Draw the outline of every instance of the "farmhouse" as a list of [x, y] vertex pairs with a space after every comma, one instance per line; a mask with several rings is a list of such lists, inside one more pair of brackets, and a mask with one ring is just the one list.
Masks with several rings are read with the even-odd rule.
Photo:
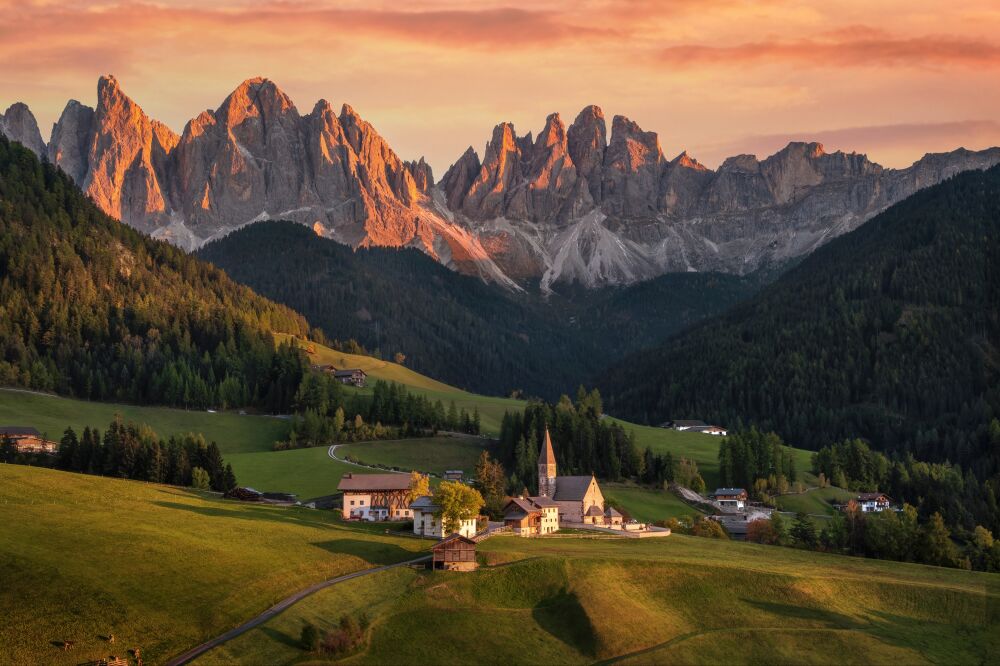
[[355, 386], [362, 389], [366, 385], [367, 374], [362, 369], [348, 369], [338, 370], [334, 369], [333, 374], [334, 378], [343, 384]]
[[413, 517], [409, 504], [410, 476], [405, 474], [360, 474], [348, 473], [343, 475], [337, 489], [343, 493], [342, 515], [344, 519], [357, 519], [373, 521], [380, 520], [403, 519]]
[[[410, 505], [413, 517], [413, 533], [419, 535], [441, 538], [445, 537], [443, 524], [440, 517], [440, 507], [434, 501], [432, 497], [424, 495], [417, 498]], [[476, 534], [476, 518], [462, 520], [457, 534], [470, 538]]]
[[713, 495], [720, 508], [742, 510], [746, 507], [746, 503], [748, 499], [748, 493], [742, 488], [718, 488]]
[[452, 481], [462, 482], [464, 477], [464, 470], [446, 470], [443, 477], [445, 480]]
[[672, 428], [679, 431], [684, 431], [696, 428], [706, 427], [709, 425], [703, 421], [697, 420], [676, 420], [671, 423]]
[[30, 453], [55, 454], [58, 449], [58, 443], [44, 439], [41, 433], [33, 427], [9, 426], [0, 426], [0, 442], [5, 441], [12, 442], [16, 451], [20, 453]]
[[588, 476], [558, 476], [555, 456], [550, 435], [546, 428], [544, 442], [540, 452], [538, 465], [539, 475], [538, 481], [539, 495], [553, 499], [557, 505], [559, 522], [582, 524], [605, 525], [605, 500], [596, 479], [592, 474]]
[[504, 524], [511, 529], [514, 535], [521, 536], [539, 536], [552, 533], [559, 529], [559, 505], [551, 499], [545, 496], [523, 497], [513, 498], [509, 501], [504, 510]]
[[874, 492], [872, 493], [862, 493], [857, 496], [856, 501], [860, 507], [862, 512], [881, 512], [890, 508], [890, 498], [883, 493]]
[[721, 427], [713, 425], [706, 425], [704, 426], [696, 426], [686, 429], [691, 432], [699, 432], [705, 434], [717, 436], [727, 436], [727, 430]]
[[472, 571], [477, 568], [476, 555], [475, 556], [476, 545], [475, 541], [459, 534], [453, 534], [432, 547], [432, 568], [453, 571]]

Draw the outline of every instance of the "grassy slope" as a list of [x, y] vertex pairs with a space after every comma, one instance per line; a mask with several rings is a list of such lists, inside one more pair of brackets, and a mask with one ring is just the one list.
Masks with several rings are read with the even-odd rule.
[[177, 409], [91, 402], [0, 388], [0, 424], [32, 426], [47, 434], [50, 439], [59, 440], [66, 427], [71, 426], [80, 434], [84, 426], [96, 427], [103, 432], [116, 414], [121, 414], [125, 419], [149, 425], [162, 437], [188, 432], [200, 432], [210, 441], [217, 441], [223, 453], [266, 450], [271, 449], [274, 441], [285, 438], [289, 427], [287, 421], [265, 416], [241, 416], [235, 413], [213, 413]]
[[627, 663], [787, 663], [859, 663], [868, 664], [983, 663], [997, 646], [996, 605], [1000, 598], [1000, 576], [866, 560], [672, 535], [669, 539], [634, 541], [493, 538], [478, 547], [488, 561], [508, 564], [470, 574], [425, 573], [406, 570], [356, 581], [321, 592], [263, 626], [207, 654], [199, 663], [289, 663], [305, 656], [294, 644], [304, 621], [329, 629], [343, 613], [367, 613], [373, 622], [363, 649], [343, 661], [351, 664], [384, 663], [587, 663], [620, 657]]
[[342, 458], [348, 455], [364, 463], [397, 466], [403, 471], [416, 470], [423, 472], [431, 472], [441, 475], [445, 470], [454, 469], [462, 470], [468, 475], [472, 475], [481, 452], [488, 447], [489, 440], [476, 437], [462, 436], [442, 436], [437, 437], [356, 443], [338, 447], [337, 455]]
[[784, 511], [803, 512], [810, 514], [833, 514], [835, 510], [832, 506], [832, 502], [844, 503], [848, 500], [856, 497], [856, 493], [836, 487], [829, 487], [825, 488], [819, 488], [801, 494], [781, 496], [778, 500], [778, 508]]
[[[370, 566], [413, 558], [427, 544], [417, 540], [385, 537], [363, 527], [343, 527], [329, 513], [241, 504], [179, 488], [0, 464], [0, 629], [0, 663], [80, 663], [141, 645], [146, 660], [155, 664], [251, 617], [283, 597], [314, 582]], [[51, 641], [76, 640], [75, 650], [61, 653]], [[118, 638], [114, 647], [97, 638], [110, 632]]]
[[658, 491], [631, 484], [614, 484], [606, 483], [601, 485], [602, 491], [606, 498], [626, 508], [632, 518], [640, 521], [653, 522], [673, 517], [692, 516], [700, 514], [699, 510], [685, 503], [672, 493], [665, 491]]

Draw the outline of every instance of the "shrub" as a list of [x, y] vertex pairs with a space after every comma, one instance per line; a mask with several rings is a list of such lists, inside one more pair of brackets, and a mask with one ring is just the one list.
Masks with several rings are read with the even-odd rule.
[[301, 630], [300, 642], [302, 649], [312, 652], [318, 651], [320, 644], [320, 633], [316, 626], [311, 623], [306, 623]]

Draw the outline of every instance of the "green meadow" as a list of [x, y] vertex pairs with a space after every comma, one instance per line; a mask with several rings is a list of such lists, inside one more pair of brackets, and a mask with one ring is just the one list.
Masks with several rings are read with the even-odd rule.
[[489, 448], [490, 440], [473, 436], [449, 435], [440, 435], [435, 437], [355, 443], [339, 446], [337, 450], [338, 457], [343, 458], [350, 456], [362, 463], [397, 467], [403, 471], [414, 470], [442, 475], [446, 470], [463, 470], [467, 476], [472, 476], [481, 453]]
[[[0, 465], [0, 664], [79, 664], [140, 647], [147, 663], [159, 663], [256, 615], [283, 598], [311, 584], [349, 572], [415, 558], [428, 544], [418, 539], [385, 537], [383, 527], [342, 524], [331, 512], [270, 507], [232, 501], [186, 489], [21, 466]], [[57, 645], [67, 640], [76, 642], [73, 650], [64, 653]], [[114, 645], [102, 638], [114, 634]]]
[[[998, 639], [996, 605], [1000, 598], [1000, 576], [819, 554], [788, 549], [673, 535], [665, 539], [625, 540], [493, 538], [478, 545], [482, 567], [475, 574], [395, 570], [329, 588], [303, 601], [266, 624], [202, 656], [198, 664], [335, 662], [347, 664], [541, 664], [709, 664], [732, 663], [803, 664], [975, 664], [991, 662]], [[357, 651], [337, 658], [305, 654], [296, 642], [306, 621], [324, 630], [335, 626], [342, 614], [365, 613], [372, 623]]]

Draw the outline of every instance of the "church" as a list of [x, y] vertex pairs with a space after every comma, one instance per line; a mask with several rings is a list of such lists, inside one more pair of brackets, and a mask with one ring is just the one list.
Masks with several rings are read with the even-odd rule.
[[539, 454], [538, 471], [538, 494], [554, 501], [558, 506], [559, 524], [588, 524], [604, 526], [621, 525], [622, 515], [610, 507], [605, 508], [605, 499], [594, 475], [582, 476], [558, 476], [556, 461], [549, 431], [546, 429], [543, 445]]

